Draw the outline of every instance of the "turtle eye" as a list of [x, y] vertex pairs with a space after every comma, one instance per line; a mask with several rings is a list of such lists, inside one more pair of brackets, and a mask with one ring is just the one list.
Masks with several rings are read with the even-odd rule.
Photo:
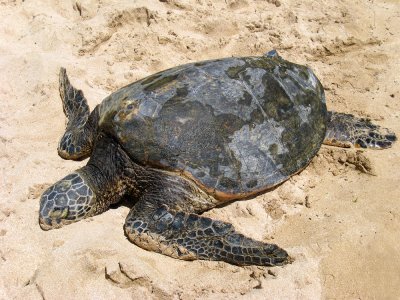
[[77, 221], [87, 216], [92, 212], [93, 205], [92, 204], [95, 196], [91, 188], [86, 183], [84, 179], [81, 175], [75, 172], [62, 179], [46, 190], [41, 197], [40, 205], [39, 222], [42, 229], [47, 230], [60, 227], [64, 225]]

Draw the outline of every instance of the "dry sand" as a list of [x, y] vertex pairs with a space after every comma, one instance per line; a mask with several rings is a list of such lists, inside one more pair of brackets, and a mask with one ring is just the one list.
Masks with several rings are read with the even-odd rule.
[[400, 142], [386, 151], [360, 151], [323, 147], [308, 168], [272, 192], [251, 200], [234, 203], [207, 213], [213, 217], [232, 222], [240, 231], [254, 238], [274, 242], [288, 250], [295, 260], [292, 264], [276, 268], [239, 267], [219, 262], [184, 262], [140, 249], [125, 238], [122, 227], [129, 208], [121, 206], [96, 217], [54, 231], [44, 232], [39, 228], [37, 220], [40, 195], [46, 187], [86, 162], [64, 161], [57, 156], [57, 143], [63, 132], [65, 119], [58, 93], [58, 71], [61, 66], [67, 67], [72, 83], [84, 91], [92, 108], [111, 92], [131, 82], [160, 70], [188, 62], [221, 57], [259, 55], [276, 48], [285, 59], [311, 66], [325, 86], [329, 108], [368, 117], [378, 124], [392, 128], [400, 137], [400, 76], [400, 2], [395, 0], [327, 0], [313, 1], [287, 0], [187, 1], [183, 0], [145, 1], [29, 1], [0, 1], [0, 295], [0, 299], [130, 299], [235, 299], [398, 299], [400, 283]]

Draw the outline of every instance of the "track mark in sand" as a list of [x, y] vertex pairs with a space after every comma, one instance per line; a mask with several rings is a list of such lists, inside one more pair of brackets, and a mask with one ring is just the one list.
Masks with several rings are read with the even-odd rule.
[[112, 283], [112, 284], [124, 289], [134, 287], [142, 287], [146, 289], [158, 299], [166, 299], [172, 298], [172, 295], [158, 287], [154, 283], [148, 276], [144, 274], [142, 275], [137, 273], [128, 267], [124, 266], [121, 262], [118, 262], [118, 267], [114, 270], [109, 269], [105, 266], [105, 278]]
[[[335, 176], [344, 173], [348, 170], [352, 168], [362, 173], [369, 175], [376, 176], [375, 168], [371, 161], [364, 154], [362, 150], [359, 150], [350, 148], [346, 149], [341, 148], [337, 148], [326, 146], [321, 147], [321, 148], [319, 157], [324, 159], [328, 162], [330, 166], [329, 171]], [[316, 164], [317, 162], [312, 163]]]
[[42, 300], [43, 300], [47, 299], [45, 298], [43, 290], [41, 286], [37, 283], [35, 283], [36, 288], [41, 296], [42, 298]]
[[119, 262], [118, 265], [118, 269], [113, 271], [108, 270], [106, 266], [105, 269], [105, 278], [110, 281], [114, 284], [122, 288], [128, 288], [137, 285], [144, 286], [152, 282], [146, 277], [140, 276], [134, 275], [136, 274], [131, 275], [124, 269], [123, 265]]
[[30, 279], [26, 281], [23, 285], [25, 287], [30, 285], [34, 285], [41, 297], [41, 299], [45, 300], [46, 298], [43, 289], [40, 284], [36, 282], [37, 277], [39, 272], [39, 269], [36, 269]]
[[335, 56], [344, 55], [348, 53], [353, 53], [358, 51], [369, 46], [379, 46], [383, 43], [380, 39], [374, 38], [370, 38], [362, 40], [351, 36], [346, 39], [337, 39], [331, 42], [326, 43], [322, 44], [319, 48], [306, 51], [313, 55], [317, 58], [322, 58], [328, 56]]
[[121, 11], [117, 11], [109, 15], [108, 19], [105, 24], [101, 24], [101, 26], [91, 27], [87, 27], [81, 32], [80, 32], [82, 43], [78, 53], [81, 56], [88, 54], [92, 54], [98, 51], [100, 47], [110, 41], [114, 35], [119, 32], [122, 27], [129, 26], [134, 27], [134, 25], [138, 25], [142, 26], [145, 23], [148, 28], [153, 22], [157, 23], [158, 15], [157, 17], [157, 12], [152, 11], [145, 7], [135, 7], [137, 8], [127, 9]]
[[15, 214], [15, 210], [14, 208], [6, 207], [0, 207], [0, 213], [1, 211], [0, 217], [0, 221], [4, 221], [5, 219], [10, 217], [12, 215], [10, 214]]

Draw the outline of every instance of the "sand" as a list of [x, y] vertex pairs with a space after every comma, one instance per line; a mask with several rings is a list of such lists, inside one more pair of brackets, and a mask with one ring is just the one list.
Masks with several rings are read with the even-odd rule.
[[122, 226], [130, 208], [123, 204], [103, 214], [57, 230], [43, 232], [37, 222], [40, 196], [44, 189], [86, 162], [63, 161], [57, 154], [57, 143], [64, 131], [65, 119], [58, 93], [58, 71], [61, 66], [66, 67], [74, 85], [83, 90], [92, 108], [111, 92], [129, 83], [166, 68], [189, 62], [221, 57], [259, 55], [276, 48], [284, 58], [311, 67], [324, 85], [329, 108], [371, 118], [374, 122], [390, 128], [400, 136], [400, 75], [400, 4], [397, 0], [343, 1], [257, 0], [193, 1], [180, 0], [146, 1], [14, 1], [0, 0], [0, 299], [235, 299], [398, 299], [400, 282], [400, 162], [399, 141], [393, 148], [382, 151], [343, 149], [324, 146], [306, 169], [273, 191], [248, 201], [241, 201], [207, 212], [208, 216], [233, 223], [238, 230], [254, 238], [276, 243], [286, 249], [295, 260], [284, 267], [239, 267], [220, 262], [195, 261], [185, 262], [143, 250], [129, 242], [124, 235]]

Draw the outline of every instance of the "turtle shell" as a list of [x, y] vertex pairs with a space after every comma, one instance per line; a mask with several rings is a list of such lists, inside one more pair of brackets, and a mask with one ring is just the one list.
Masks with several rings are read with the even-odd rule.
[[326, 107], [323, 88], [319, 81], [309, 68], [289, 62], [276, 55], [266, 57], [247, 57], [218, 59], [183, 65], [160, 72], [124, 87], [107, 97], [100, 105], [100, 128], [115, 138], [136, 163], [172, 171], [177, 171], [195, 181], [199, 186], [219, 199], [228, 200], [247, 197], [266, 190], [280, 183], [306, 166], [319, 149], [325, 135], [326, 127]]

